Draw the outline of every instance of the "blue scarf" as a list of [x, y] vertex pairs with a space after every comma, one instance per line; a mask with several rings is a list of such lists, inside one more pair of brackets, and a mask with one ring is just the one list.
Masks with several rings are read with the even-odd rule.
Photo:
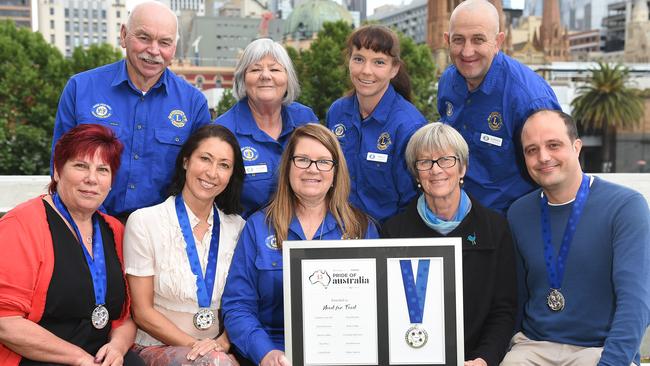
[[471, 202], [465, 191], [461, 189], [460, 203], [455, 215], [451, 220], [446, 221], [437, 217], [427, 205], [424, 194], [421, 194], [417, 203], [417, 211], [424, 222], [427, 226], [443, 235], [447, 235], [456, 228], [469, 212], [471, 208]]

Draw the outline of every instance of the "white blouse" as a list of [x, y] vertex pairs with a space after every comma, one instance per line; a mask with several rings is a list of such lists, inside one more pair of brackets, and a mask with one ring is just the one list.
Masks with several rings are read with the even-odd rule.
[[[172, 196], [162, 203], [151, 207], [140, 209], [130, 215], [126, 225], [124, 237], [124, 260], [126, 274], [143, 277], [154, 276], [154, 307], [183, 331], [198, 339], [217, 336], [219, 327], [218, 320], [209, 330], [201, 331], [193, 326], [193, 316], [199, 309], [197, 297], [196, 276], [192, 273], [186, 253], [186, 244], [176, 216], [175, 197]], [[217, 313], [235, 247], [240, 233], [244, 225], [244, 220], [238, 215], [226, 215], [219, 209], [220, 229], [216, 276], [210, 308]], [[213, 223], [212, 210], [207, 221], [210, 227], [202, 239], [194, 238], [203, 273], [207, 264]], [[163, 344], [138, 328], [136, 343], [143, 346], [158, 345]], [[198, 224], [199, 220], [186, 205], [190, 224], [193, 228]]]

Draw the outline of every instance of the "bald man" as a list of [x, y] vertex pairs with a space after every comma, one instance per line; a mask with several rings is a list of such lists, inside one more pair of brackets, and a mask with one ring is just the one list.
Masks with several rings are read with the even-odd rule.
[[451, 16], [449, 32], [444, 34], [453, 65], [444, 72], [439, 82], [438, 99], [438, 108], [442, 121], [456, 128], [466, 140], [469, 146], [469, 161], [464, 188], [486, 206], [504, 213], [513, 201], [533, 189], [534, 184], [527, 175], [521, 152], [519, 137], [524, 120], [535, 111], [541, 109], [561, 109], [554, 93], [548, 84], [529, 68], [499, 51], [505, 37], [504, 33], [499, 31], [499, 16], [495, 7], [486, 0], [466, 0], [456, 7]]
[[192, 132], [211, 121], [206, 99], [200, 91], [176, 75], [168, 69], [176, 50], [178, 25], [176, 15], [161, 2], [149, 1], [137, 5], [131, 13], [126, 24], [121, 25], [120, 44], [127, 52], [124, 60], [75, 75], [68, 82], [59, 101], [54, 130], [53, 147], [60, 136], [78, 124], [94, 123], [106, 126], [113, 130], [125, 146], [122, 156], [122, 165], [116, 176], [110, 193], [103, 205], [109, 214], [125, 217], [134, 210], [162, 202], [166, 196], [166, 189], [171, 179], [176, 157], [182, 145]]

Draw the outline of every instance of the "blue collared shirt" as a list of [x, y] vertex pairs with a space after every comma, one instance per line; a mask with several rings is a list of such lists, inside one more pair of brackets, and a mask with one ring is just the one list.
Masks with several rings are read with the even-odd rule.
[[292, 103], [287, 106], [282, 106], [281, 114], [282, 120], [282, 130], [277, 140], [272, 138], [258, 127], [254, 119], [248, 103], [248, 98], [243, 98], [225, 113], [217, 118], [215, 123], [223, 125], [235, 134], [240, 145], [246, 172], [241, 199], [243, 210], [242, 217], [246, 218], [262, 207], [267, 204], [275, 190], [277, 182], [277, 172], [282, 154], [291, 134], [296, 128], [309, 122], [318, 123], [318, 118], [310, 108], [296, 102]]
[[345, 156], [351, 179], [351, 191], [350, 200], [352, 204], [365, 212], [375, 219], [381, 222], [401, 211], [416, 195], [414, 180], [408, 170], [404, 157], [406, 145], [415, 131], [426, 123], [426, 119], [414, 106], [395, 91], [391, 84], [371, 115], [362, 121], [360, 115], [358, 100], [355, 95], [344, 97], [334, 102], [327, 113], [327, 125], [338, 138]]
[[504, 213], [515, 200], [533, 189], [534, 185], [528, 176], [521, 151], [520, 134], [525, 120], [535, 111], [541, 109], [562, 110], [553, 91], [543, 78], [521, 63], [499, 52], [495, 57], [489, 70], [479, 88], [472, 92], [468, 90], [466, 81], [454, 66], [450, 66], [443, 74], [439, 82], [438, 97], [438, 108], [442, 121], [452, 126], [462, 134], [469, 146], [469, 159], [464, 188], [484, 205]]
[[111, 128], [124, 145], [124, 150], [121, 156], [121, 166], [115, 177], [112, 189], [104, 202], [104, 207], [110, 215], [128, 213], [140, 208], [158, 204], [167, 198], [166, 190], [172, 179], [176, 158], [182, 145], [194, 131], [211, 120], [206, 99], [199, 90], [166, 69], [156, 84], [145, 94], [138, 90], [129, 79], [125, 61], [123, 60], [75, 75], [68, 82], [61, 96], [56, 116], [52, 149], [63, 134], [75, 126], [85, 123], [95, 123]]
[[[275, 349], [284, 351], [283, 263], [282, 250], [278, 248], [274, 234], [266, 220], [264, 211], [257, 211], [248, 219], [241, 234], [235, 251], [222, 298], [222, 308], [225, 326], [231, 341], [242, 355], [257, 365], [267, 353]], [[312, 240], [338, 240], [342, 238], [342, 231], [329, 211], [323, 222], [316, 232]], [[304, 233], [298, 219], [294, 216], [289, 226], [287, 240], [306, 240]], [[374, 224], [369, 223], [365, 239], [378, 238], [378, 232]]]

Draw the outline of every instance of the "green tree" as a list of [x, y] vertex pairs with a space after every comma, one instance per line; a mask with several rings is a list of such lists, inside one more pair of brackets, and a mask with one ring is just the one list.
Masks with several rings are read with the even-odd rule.
[[1, 21], [0, 26], [0, 174], [8, 175], [23, 174], [47, 174], [49, 170], [49, 157], [54, 118], [60, 94], [69, 75], [69, 66], [59, 51], [45, 41], [40, 33], [35, 33], [25, 28], [16, 28], [12, 21]]
[[422, 114], [430, 121], [437, 121], [439, 117], [436, 104], [436, 96], [435, 81], [436, 69], [431, 52], [427, 45], [417, 45], [413, 39], [402, 34], [398, 33], [400, 41], [401, 51], [401, 57], [405, 64], [411, 80], [412, 88], [413, 103]]
[[122, 58], [122, 52], [109, 44], [104, 43], [102, 44], [94, 44], [86, 49], [79, 47], [75, 48], [69, 61], [73, 75], [99, 66], [116, 62]]
[[637, 126], [643, 116], [644, 111], [643, 100], [640, 93], [637, 89], [627, 87], [626, 84], [629, 79], [629, 70], [621, 64], [611, 64], [599, 62], [597, 67], [592, 70], [592, 76], [589, 83], [578, 88], [577, 92], [578, 96], [572, 101], [573, 114], [577, 121], [587, 130], [602, 130], [602, 152], [603, 172], [613, 171], [614, 161], [611, 149], [611, 141], [615, 137], [617, 128], [629, 128]]
[[231, 89], [224, 89], [224, 91], [217, 105], [216, 110], [216, 115], [219, 116], [228, 111], [231, 107], [235, 105], [237, 101], [234, 97]]

